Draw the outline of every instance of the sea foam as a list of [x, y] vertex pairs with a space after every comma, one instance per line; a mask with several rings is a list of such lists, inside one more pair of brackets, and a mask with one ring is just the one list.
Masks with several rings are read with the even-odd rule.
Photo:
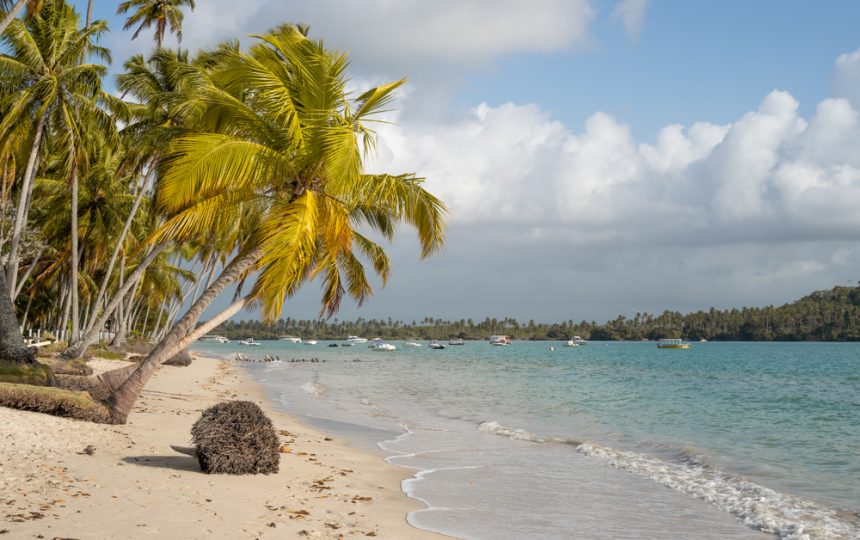
[[860, 538], [860, 514], [828, 507], [817, 502], [772, 490], [740, 476], [709, 466], [702, 457], [694, 454], [678, 462], [667, 461], [648, 454], [620, 450], [595, 443], [536, 434], [525, 430], [506, 427], [497, 422], [491, 421], [480, 424], [478, 430], [517, 440], [541, 444], [553, 443], [569, 445], [580, 454], [599, 460], [611, 466], [651, 480], [680, 492], [695, 496], [733, 514], [749, 527], [774, 534], [785, 540], [846, 540]]

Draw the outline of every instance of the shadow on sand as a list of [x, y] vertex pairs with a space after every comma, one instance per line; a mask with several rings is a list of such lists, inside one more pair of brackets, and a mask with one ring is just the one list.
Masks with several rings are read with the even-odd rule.
[[189, 456], [177, 456], [172, 455], [168, 456], [131, 456], [123, 457], [122, 461], [126, 463], [140, 466], [197, 472], [201, 472], [199, 464], [197, 460]]

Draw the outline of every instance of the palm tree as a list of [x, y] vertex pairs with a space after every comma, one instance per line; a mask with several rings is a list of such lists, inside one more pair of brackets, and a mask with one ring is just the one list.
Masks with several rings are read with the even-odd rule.
[[35, 4], [34, 0], [16, 0], [14, 3], [8, 0], [0, 0], [0, 6], [3, 10], [3, 18], [0, 22], [0, 35], [4, 32], [9, 25], [27, 4]]
[[[196, 89], [209, 106], [205, 119], [211, 131], [180, 136], [172, 144], [162, 164], [156, 204], [167, 219], [154, 236], [152, 242], [179, 241], [225, 234], [243, 217], [248, 226], [237, 247], [238, 254], [138, 368], [107, 399], [117, 422], [124, 422], [141, 389], [162, 362], [249, 304], [260, 304], [265, 319], [276, 320], [286, 299], [308, 280], [319, 276], [323, 283], [322, 315], [336, 313], [345, 293], [361, 304], [373, 292], [356, 252], [367, 259], [384, 284], [390, 272], [389, 261], [383, 249], [357, 230], [364, 225], [390, 239], [397, 222], [405, 221], [417, 229], [424, 257], [436, 252], [443, 244], [446, 212], [443, 203], [428, 193], [414, 175], [365, 174], [361, 156], [373, 149], [375, 138], [366, 124], [386, 108], [402, 80], [375, 88], [352, 100], [345, 89], [346, 55], [325, 49], [322, 42], [308, 40], [295, 26], [285, 25], [265, 35], [246, 54], [233, 47], [224, 47], [210, 58], [214, 63], [210, 86]], [[226, 309], [195, 330], [198, 317], [229, 284], [247, 279], [256, 271], [256, 280], [249, 294], [239, 297]]]
[[36, 122], [32, 146], [21, 187], [7, 266], [7, 285], [13, 292], [17, 286], [18, 255], [21, 233], [26, 223], [33, 183], [44, 135], [56, 135], [55, 147], [65, 155], [67, 175], [74, 191], [81, 169], [87, 160], [82, 144], [84, 133], [96, 132], [110, 140], [115, 137], [114, 121], [101, 106], [117, 106], [117, 100], [100, 89], [100, 80], [107, 73], [103, 64], [78, 63], [85, 47], [98, 58], [110, 61], [108, 50], [91, 43], [108, 28], [104, 21], [96, 21], [87, 29], [80, 29], [78, 16], [71, 6], [60, 0], [46, 3], [41, 11], [26, 19], [12, 21], [1, 39], [9, 53], [0, 55], [0, 84], [10, 90], [1, 103], [5, 114], [0, 124], [0, 139], [4, 138], [21, 123]]
[[182, 42], [182, 24], [184, 15], [181, 8], [188, 5], [192, 10], [196, 7], [194, 0], [127, 0], [119, 5], [117, 9], [117, 14], [124, 14], [134, 9], [132, 14], [127, 18], [123, 29], [127, 30], [139, 24], [131, 39], [136, 39], [142, 30], [155, 25], [154, 39], [158, 48], [161, 48], [165, 32], [169, 26], [171, 32], [175, 33], [179, 42]]

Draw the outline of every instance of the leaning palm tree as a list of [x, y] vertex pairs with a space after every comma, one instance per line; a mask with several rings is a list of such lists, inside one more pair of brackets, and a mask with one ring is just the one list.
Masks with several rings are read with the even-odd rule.
[[[359, 256], [367, 259], [384, 284], [391, 270], [384, 250], [358, 230], [364, 226], [390, 239], [399, 221], [416, 227], [424, 257], [436, 252], [444, 242], [445, 205], [427, 192], [415, 175], [368, 174], [363, 170], [362, 156], [374, 148], [375, 135], [366, 125], [388, 106], [401, 81], [377, 87], [353, 99], [345, 89], [347, 58], [304, 36], [295, 26], [286, 25], [258, 38], [248, 54], [226, 46], [213, 55], [212, 86], [197, 89], [208, 103], [209, 132], [188, 134], [175, 139], [162, 163], [156, 205], [167, 219], [154, 236], [152, 242], [179, 241], [225, 234], [239, 219], [251, 224], [235, 249], [237, 255], [137, 369], [113, 391], [108, 400], [116, 422], [124, 422], [137, 396], [160, 364], [247, 305], [260, 305], [265, 319], [278, 319], [284, 302], [305, 282], [319, 276], [323, 285], [322, 314], [335, 314], [345, 293], [361, 304], [373, 292]], [[252, 279], [257, 276], [249, 293], [239, 297], [226, 309], [195, 329], [199, 316], [229, 284]]]
[[119, 5], [117, 9], [117, 14], [124, 14], [133, 10], [132, 14], [127, 18], [123, 29], [128, 30], [137, 25], [138, 27], [131, 39], [136, 39], [141, 31], [154, 25], [155, 27], [154, 39], [158, 48], [161, 48], [168, 25], [171, 32], [176, 34], [178, 41], [182, 42], [182, 24], [184, 16], [181, 8], [188, 5], [192, 10], [196, 7], [194, 0], [127, 0]]

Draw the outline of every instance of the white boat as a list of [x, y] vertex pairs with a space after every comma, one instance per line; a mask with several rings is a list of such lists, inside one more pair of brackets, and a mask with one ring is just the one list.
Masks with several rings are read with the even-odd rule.
[[573, 336], [573, 337], [572, 341], [578, 345], [584, 345], [588, 343], [588, 341], [584, 339], [579, 336]]
[[385, 351], [392, 351], [396, 350], [396, 346], [393, 345], [389, 343], [382, 342], [374, 345], [372, 350]]
[[435, 340], [434, 340], [429, 343], [429, 348], [431, 349], [435, 349], [439, 350], [444, 349], [446, 348], [444, 344], [442, 344]]
[[579, 347], [580, 345], [575, 340], [571, 339], [566, 342], [564, 346], [567, 347]]
[[459, 338], [453, 338], [449, 340], [448, 344], [454, 346], [460, 346], [464, 345], [464, 340]]
[[223, 336], [217, 335], [206, 335], [201, 337], [199, 341], [204, 342], [209, 342], [226, 343], [230, 343], [230, 340]]
[[504, 335], [492, 335], [489, 341], [490, 345], [497, 346], [506, 346], [511, 344], [512, 340], [510, 336]]
[[248, 346], [258, 346], [262, 345], [258, 342], [256, 342], [253, 338], [249, 338], [247, 339], [238, 341], [238, 344]]
[[301, 343], [302, 341], [303, 340], [299, 337], [293, 336], [284, 336], [277, 339], [280, 341], [290, 342], [293, 343]]
[[346, 343], [351, 346], [351, 345], [367, 343], [368, 340], [366, 338], [362, 338], [357, 336], [348, 336], [347, 340], [346, 338]]
[[408, 341], [404, 343], [404, 347], [422, 347], [422, 344], [419, 343], [415, 341]]
[[314, 339], [309, 339], [311, 340], [303, 340], [302, 343], [308, 345], [314, 345], [318, 344], [318, 341]]

